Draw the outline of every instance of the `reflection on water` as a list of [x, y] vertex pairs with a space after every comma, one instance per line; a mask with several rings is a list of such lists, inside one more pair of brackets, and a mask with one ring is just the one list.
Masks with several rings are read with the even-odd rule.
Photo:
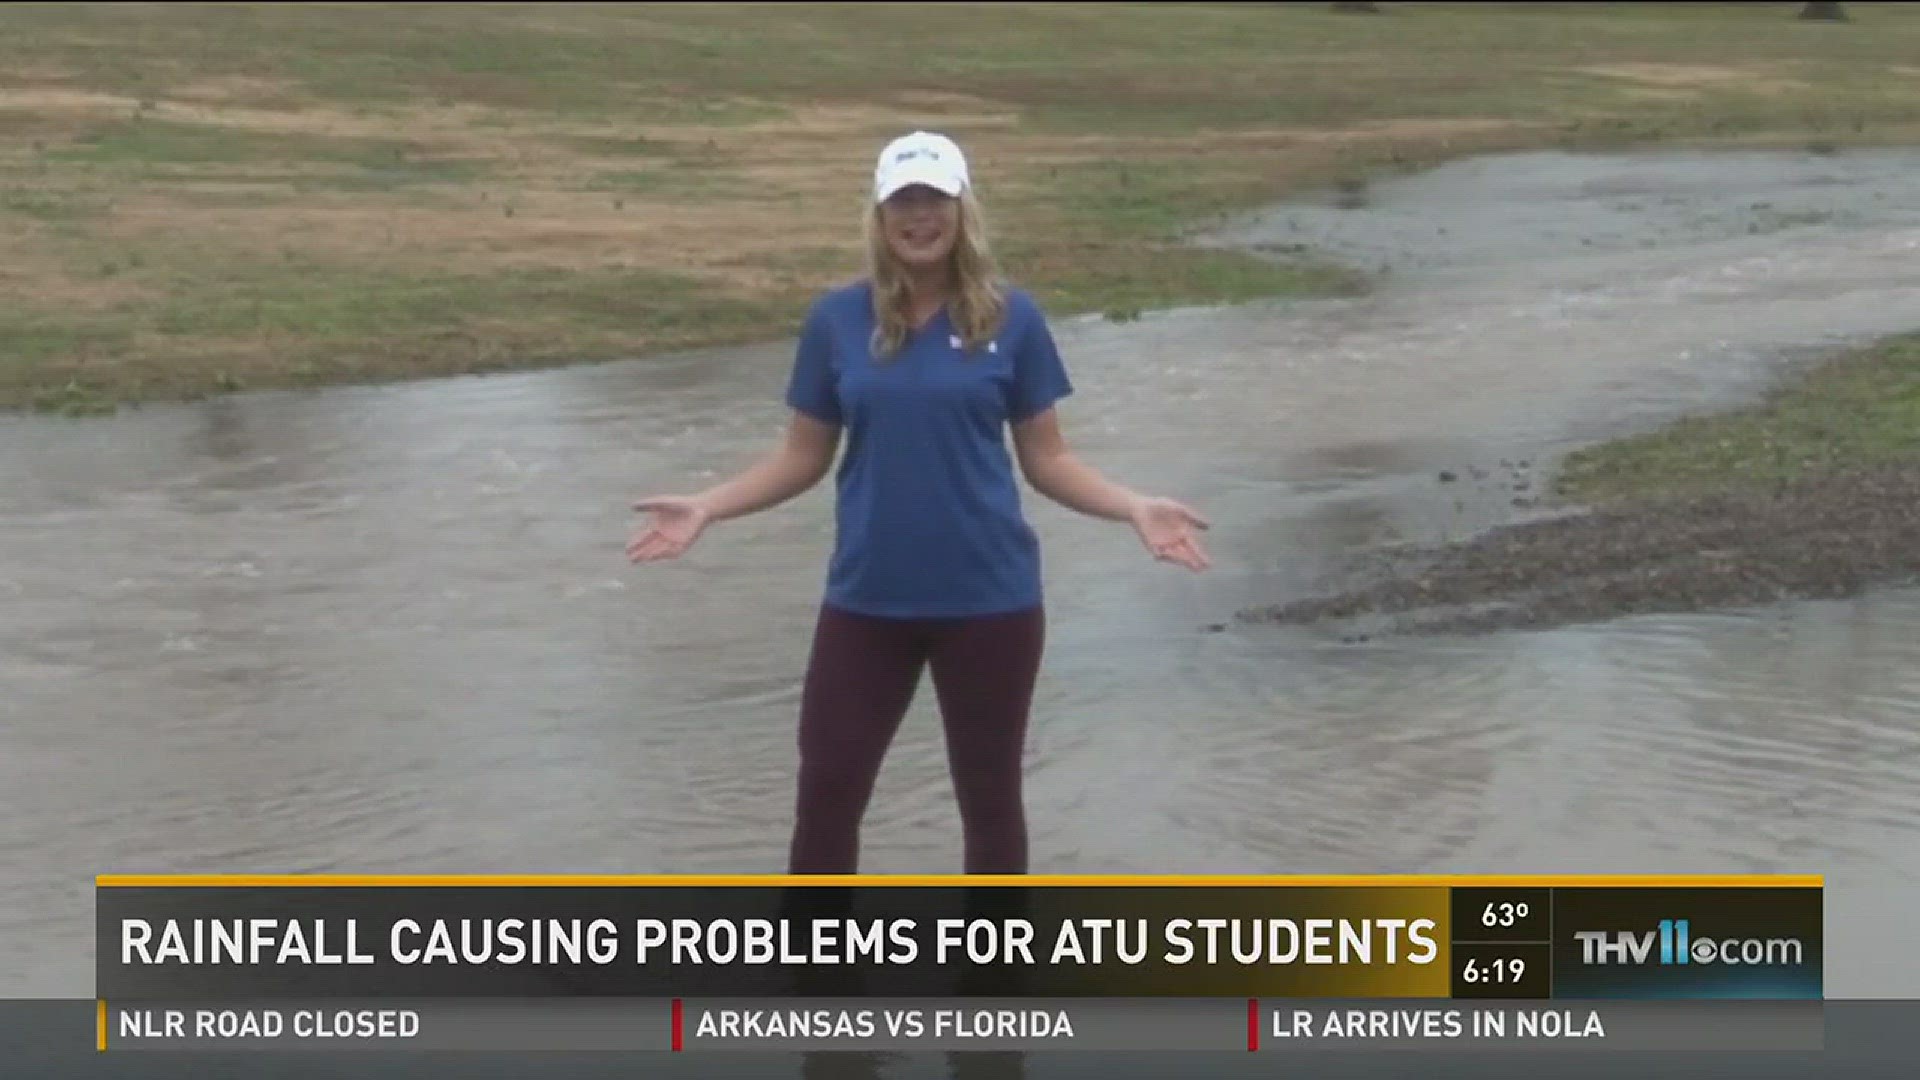
[[[1289, 598], [1358, 545], [1459, 536], [1511, 512], [1510, 493], [1474, 479], [1505, 457], [1544, 464], [1574, 441], [1754, 390], [1785, 351], [1907, 328], [1920, 296], [1920, 169], [1892, 172], [1881, 158], [1742, 163], [1735, 183], [1694, 184], [1698, 161], [1675, 158], [1673, 196], [1638, 244], [1583, 245], [1548, 228], [1622, 176], [1665, 192], [1661, 161], [1551, 157], [1383, 186], [1368, 209], [1310, 223], [1421, 256], [1408, 222], [1460, 216], [1467, 191], [1515, 208], [1465, 259], [1428, 249], [1436, 270], [1364, 300], [1170, 313], [1123, 325], [1078, 321], [1059, 328], [1082, 393], [1067, 405], [1068, 432], [1088, 457], [1120, 478], [1195, 501], [1215, 520], [1216, 572], [1197, 578], [1152, 563], [1128, 532], [1029, 501], [1047, 547], [1053, 633], [1032, 742], [1033, 863], [1042, 871], [1298, 872], [1811, 871], [1830, 875], [1830, 993], [1913, 994], [1920, 947], [1886, 948], [1920, 858], [1920, 596], [1896, 592], [1860, 600], [1465, 639], [1377, 640], [1359, 646], [1272, 626], [1205, 631], [1245, 606]], [[700, 485], [745, 463], [778, 433], [787, 350], [779, 346], [577, 370], [309, 394], [253, 395], [75, 424], [25, 416], [0, 422], [0, 685], [0, 970], [8, 995], [89, 994], [92, 874], [112, 871], [741, 871], [779, 869], [786, 844], [799, 673], [831, 535], [826, 492], [715, 530], [685, 562], [634, 570], [621, 559], [634, 496]], [[956, 868], [960, 839], [930, 694], [922, 696], [881, 777], [864, 851], [877, 872]], [[1751, 184], [1876, 210], [1778, 234], [1751, 235], [1728, 206]], [[1676, 229], [1691, 204], [1705, 226]]]

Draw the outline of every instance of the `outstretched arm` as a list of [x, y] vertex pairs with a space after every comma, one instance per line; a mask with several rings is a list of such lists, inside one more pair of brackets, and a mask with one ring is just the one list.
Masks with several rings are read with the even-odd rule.
[[839, 427], [796, 411], [781, 445], [741, 473], [698, 494], [658, 496], [636, 502], [633, 509], [652, 513], [651, 522], [636, 533], [627, 546], [628, 557], [636, 563], [676, 558], [694, 543], [709, 523], [752, 514], [790, 500], [817, 484], [831, 468], [839, 440]]
[[1124, 522], [1131, 520], [1139, 494], [1108, 480], [1078, 458], [1067, 445], [1055, 409], [1049, 408], [1033, 417], [1012, 425], [1019, 464], [1026, 478], [1039, 493], [1075, 511], [1109, 521]]
[[838, 445], [840, 427], [795, 411], [782, 444], [742, 473], [695, 496], [713, 521], [722, 521], [769, 509], [804, 493], [822, 480], [831, 467]]
[[1195, 531], [1210, 528], [1209, 523], [1191, 508], [1171, 500], [1143, 495], [1107, 479], [1072, 453], [1061, 430], [1056, 409], [1050, 408], [1013, 426], [1016, 452], [1024, 475], [1037, 492], [1070, 509], [1105, 520], [1130, 523], [1155, 557], [1201, 571], [1211, 563], [1199, 544]]

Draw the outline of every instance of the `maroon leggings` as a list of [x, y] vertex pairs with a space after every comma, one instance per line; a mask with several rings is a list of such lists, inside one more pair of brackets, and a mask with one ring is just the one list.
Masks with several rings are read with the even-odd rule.
[[943, 720], [948, 757], [964, 832], [966, 873], [1026, 873], [1027, 841], [1022, 791], [1022, 757], [1030, 702], [1043, 651], [1046, 621], [1041, 607], [1008, 615], [944, 619], [887, 619], [823, 607], [818, 620], [802, 700], [798, 739], [800, 759], [796, 821], [790, 851], [790, 874], [845, 874], [857, 871], [861, 823], [885, 754], [914, 697], [924, 669], [930, 669]]

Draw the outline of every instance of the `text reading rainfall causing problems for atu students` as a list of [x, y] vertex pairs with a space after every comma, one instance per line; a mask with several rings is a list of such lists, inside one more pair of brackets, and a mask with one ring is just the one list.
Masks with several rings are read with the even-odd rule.
[[[1163, 962], [1169, 964], [1363, 965], [1430, 964], [1439, 957], [1434, 921], [1426, 919], [1065, 919], [1044, 942], [1029, 920], [944, 918], [925, 926], [913, 919], [814, 919], [801, 924], [775, 919], [637, 919], [625, 935], [614, 920], [491, 918], [393, 920], [382, 934], [363, 934], [358, 919], [126, 919], [121, 920], [120, 951], [122, 965], [223, 965], [524, 964], [607, 965], [616, 963], [690, 965], [833, 965], [917, 963], [929, 951], [935, 963], [1054, 965]], [[383, 954], [368, 951], [376, 940]]]

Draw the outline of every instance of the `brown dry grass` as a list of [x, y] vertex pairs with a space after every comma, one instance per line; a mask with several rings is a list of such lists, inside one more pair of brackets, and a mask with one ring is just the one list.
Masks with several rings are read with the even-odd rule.
[[1802, 87], [1805, 81], [1785, 75], [1786, 64], [1722, 65], [1655, 63], [1616, 63], [1590, 66], [1579, 70], [1589, 73], [1670, 88], [1703, 88], [1731, 86], [1742, 89], [1773, 89], [1783, 86]]

